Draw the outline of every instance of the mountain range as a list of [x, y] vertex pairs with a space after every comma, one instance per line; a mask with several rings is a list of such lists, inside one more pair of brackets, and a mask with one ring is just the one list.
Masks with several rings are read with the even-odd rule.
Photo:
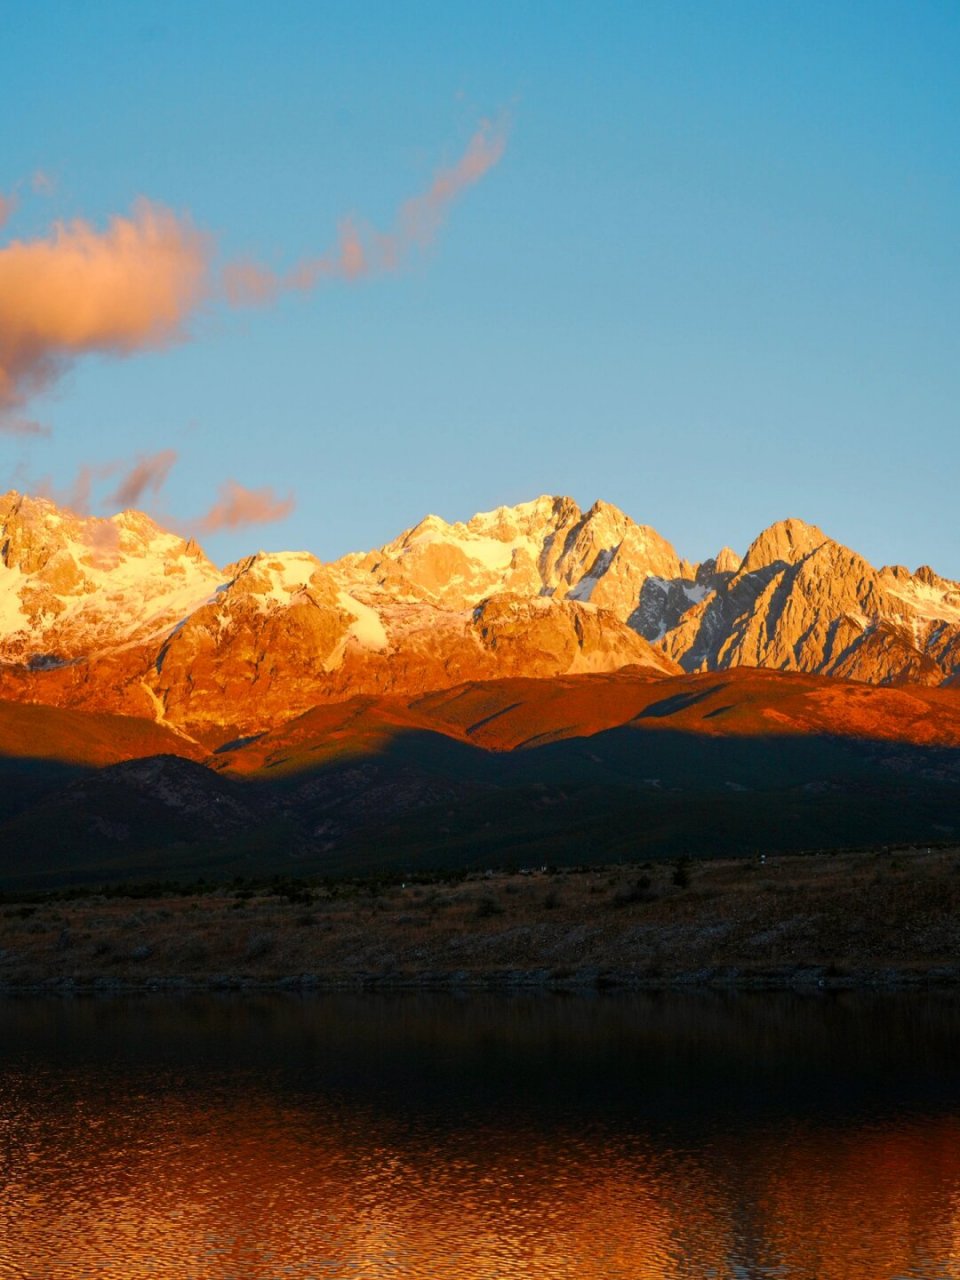
[[873, 568], [862, 557], [797, 519], [784, 520], [761, 532], [741, 558], [727, 548], [698, 565], [682, 559], [662, 536], [601, 501], [584, 513], [571, 499], [546, 497], [451, 524], [431, 515], [378, 550], [323, 563], [307, 552], [258, 553], [219, 570], [200, 549], [134, 511], [103, 519], [78, 517], [45, 500], [9, 493], [0, 499], [0, 697], [146, 716], [211, 742], [225, 729], [243, 735], [273, 727], [310, 706], [360, 693], [418, 693], [475, 679], [605, 672], [631, 666], [659, 675], [721, 670], [745, 666], [822, 674], [875, 683], [946, 684], [960, 672], [960, 586], [929, 569]]
[[0, 769], [10, 784], [0, 810], [0, 832], [18, 855], [0, 874], [28, 875], [40, 852], [50, 875], [70, 878], [173, 866], [196, 870], [220, 847], [222, 866], [271, 864], [279, 849], [313, 869], [384, 855], [386, 832], [403, 866], [409, 860], [600, 856], [632, 850], [741, 849], [753, 840], [791, 847], [892, 839], [947, 839], [960, 809], [960, 586], [927, 568], [875, 567], [813, 526], [791, 518], [763, 530], [741, 556], [726, 548], [698, 565], [682, 559], [662, 536], [604, 502], [583, 511], [568, 497], [543, 497], [452, 524], [430, 515], [382, 548], [325, 563], [306, 552], [258, 553], [220, 569], [196, 545], [132, 510], [104, 519], [76, 515], [48, 500], [11, 492], [0, 498]]

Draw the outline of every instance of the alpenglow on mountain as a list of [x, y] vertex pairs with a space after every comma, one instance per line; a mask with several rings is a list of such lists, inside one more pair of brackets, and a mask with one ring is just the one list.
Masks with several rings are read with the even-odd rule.
[[325, 564], [307, 552], [258, 553], [219, 570], [196, 544], [165, 531], [142, 513], [127, 511], [108, 519], [78, 516], [46, 500], [10, 492], [0, 498], [0, 698], [144, 716], [204, 739], [261, 732], [315, 705], [361, 694], [417, 694], [498, 677], [553, 677], [630, 668], [655, 676], [747, 666], [823, 674], [880, 684], [954, 683], [960, 666], [960, 586], [928, 569], [879, 568], [801, 520], [784, 520], [761, 532], [742, 558], [726, 548], [699, 565], [683, 560], [662, 536], [603, 501], [584, 512], [569, 498], [548, 496], [452, 524], [431, 515], [384, 547]]

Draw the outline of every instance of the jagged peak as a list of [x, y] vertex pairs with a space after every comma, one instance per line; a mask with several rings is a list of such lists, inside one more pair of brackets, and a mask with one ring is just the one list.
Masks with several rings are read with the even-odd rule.
[[261, 549], [224, 567], [223, 572], [225, 576], [234, 578], [253, 570], [260, 569], [288, 576], [306, 572], [308, 577], [319, 568], [327, 567], [311, 553], [304, 551], [281, 551], [269, 552]]
[[405, 537], [414, 538], [435, 531], [447, 531], [453, 526], [437, 514], [427, 513], [418, 523], [405, 533]]
[[259, 552], [243, 557], [224, 566], [222, 571], [225, 578], [230, 580], [234, 580], [242, 574], [248, 571], [257, 563], [258, 559], [264, 553]]
[[539, 515], [548, 515], [560, 509], [580, 510], [578, 505], [570, 496], [542, 494], [534, 498], [515, 504], [503, 504], [487, 511], [477, 512], [468, 523], [478, 522], [482, 524], [495, 523], [504, 517], [528, 518]]
[[165, 528], [145, 512], [130, 507], [110, 516], [98, 516], [69, 508], [46, 496], [33, 496], [12, 490], [0, 497], [0, 523], [8, 539], [44, 539], [44, 552], [50, 555], [64, 547], [71, 547], [72, 553], [81, 557], [89, 551], [100, 552], [108, 546], [117, 551], [134, 551], [138, 545], [145, 547], [151, 543], [161, 543], [169, 555], [185, 554], [201, 563], [210, 563], [200, 547], [192, 538], [189, 542]]
[[718, 573], [736, 573], [742, 562], [742, 557], [726, 544], [720, 550], [714, 558], [714, 571]]
[[944, 578], [940, 575], [930, 566], [925, 564], [918, 567], [912, 576], [920, 582], [929, 587], [950, 590], [957, 590], [958, 583]]
[[455, 527], [501, 540], [509, 540], [519, 533], [554, 523], [564, 523], [578, 519], [582, 516], [578, 504], [568, 496], [545, 495], [512, 506], [502, 505], [490, 511], [476, 513], [464, 525]]
[[796, 518], [789, 518], [774, 523], [767, 528], [751, 543], [739, 569], [745, 573], [779, 563], [796, 564], [829, 540], [818, 527]]
[[608, 544], [618, 543], [630, 528], [643, 529], [615, 505], [598, 499], [580, 518], [579, 522], [583, 531], [595, 539]]
[[451, 524], [436, 514], [428, 513], [414, 525], [404, 530], [394, 539], [381, 549], [388, 554], [398, 554], [421, 543], [433, 541], [451, 536], [456, 536], [458, 528], [463, 529], [462, 525]]
[[389, 555], [398, 555], [421, 544], [437, 541], [469, 541], [475, 539], [491, 539], [495, 541], [510, 542], [521, 536], [528, 536], [538, 530], [581, 519], [580, 509], [571, 498], [542, 495], [534, 499], [511, 506], [502, 505], [488, 511], [477, 512], [466, 521], [449, 522], [442, 517], [432, 513], [426, 515], [415, 525], [405, 530], [381, 549]]
[[586, 521], [605, 517], [616, 522], [634, 522], [618, 506], [598, 498], [584, 514]]

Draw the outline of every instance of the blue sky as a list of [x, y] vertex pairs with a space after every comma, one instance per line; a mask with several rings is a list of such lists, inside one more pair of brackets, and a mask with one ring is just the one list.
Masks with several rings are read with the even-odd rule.
[[[740, 550], [766, 524], [790, 514], [817, 523], [876, 562], [924, 563], [960, 579], [959, 462], [960, 9], [949, 3], [455, 4], [60, 4], [15, 2], [6, 7], [0, 66], [7, 105], [0, 128], [0, 190], [21, 195], [0, 244], [46, 237], [54, 220], [82, 217], [101, 229], [145, 195], [212, 236], [218, 262], [249, 256], [279, 271], [330, 247], [346, 214], [387, 229], [400, 205], [460, 157], [482, 119], [510, 118], [504, 157], [454, 202], [436, 239], [396, 271], [284, 294], [269, 306], [237, 310], [210, 300], [190, 313], [186, 339], [161, 349], [78, 357], [28, 407], [52, 431], [47, 439], [0, 434], [0, 486], [69, 488], [78, 467], [175, 449], [179, 457], [153, 509], [183, 523], [208, 509], [225, 479], [297, 498], [285, 521], [211, 534], [205, 545], [221, 563], [259, 547], [308, 549], [325, 558], [382, 543], [430, 510], [451, 519], [548, 492], [613, 501], [698, 559], [725, 542]], [[56, 183], [52, 195], [32, 192], [28, 178], [39, 169]]]

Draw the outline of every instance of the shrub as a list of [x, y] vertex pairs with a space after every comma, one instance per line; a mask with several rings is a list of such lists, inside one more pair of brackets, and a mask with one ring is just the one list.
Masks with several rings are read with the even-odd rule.
[[488, 894], [480, 898], [476, 905], [475, 913], [478, 918], [486, 918], [498, 915], [503, 913], [503, 908], [498, 899], [492, 895]]
[[652, 890], [652, 883], [650, 877], [642, 874], [638, 879], [629, 884], [619, 886], [613, 896], [613, 902], [615, 906], [624, 906], [636, 903], [649, 902], [654, 900], [656, 896]]
[[273, 950], [275, 940], [272, 933], [257, 933], [251, 935], [248, 940], [245, 953], [245, 959], [250, 960], [264, 957]]

